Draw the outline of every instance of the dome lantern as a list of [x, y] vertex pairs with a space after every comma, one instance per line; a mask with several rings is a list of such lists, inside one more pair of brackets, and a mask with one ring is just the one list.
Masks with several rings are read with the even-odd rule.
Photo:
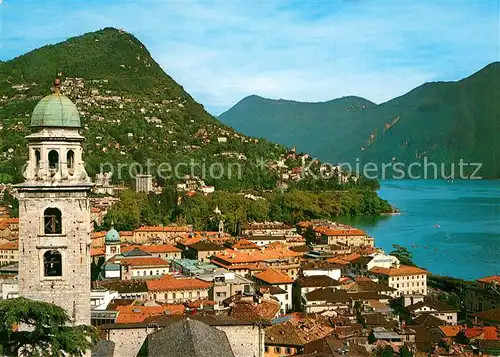
[[106, 233], [105, 239], [105, 243], [106, 245], [111, 244], [119, 244], [120, 242], [120, 236], [118, 232], [114, 227], [114, 221], [113, 223], [112, 221], [110, 230]]
[[79, 113], [74, 103], [67, 97], [62, 94], [60, 90], [61, 82], [58, 78], [54, 82], [54, 89], [53, 93], [41, 99], [34, 108], [31, 118], [31, 127], [46, 127], [79, 128], [81, 127]]

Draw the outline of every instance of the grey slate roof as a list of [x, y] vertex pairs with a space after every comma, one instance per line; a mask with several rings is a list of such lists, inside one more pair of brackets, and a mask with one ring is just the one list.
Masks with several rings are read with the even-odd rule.
[[224, 332], [198, 321], [190, 319], [184, 319], [165, 327], [158, 331], [151, 334], [147, 337], [148, 353], [148, 357], [178, 357], [182, 356], [191, 357], [234, 357], [233, 353], [226, 335]]
[[114, 355], [115, 343], [111, 341], [105, 340], [101, 340], [92, 348], [91, 352], [91, 356], [94, 357], [114, 357]]

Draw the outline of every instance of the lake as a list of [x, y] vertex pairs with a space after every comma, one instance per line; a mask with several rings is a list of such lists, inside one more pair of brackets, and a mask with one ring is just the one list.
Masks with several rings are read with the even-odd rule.
[[500, 181], [474, 180], [465, 180], [450, 182], [439, 180], [388, 180], [380, 182], [379, 195], [401, 210], [401, 214], [387, 217], [364, 217], [342, 218], [341, 221], [354, 225], [365, 230], [370, 236], [374, 237], [376, 246], [383, 248], [387, 252], [391, 252], [393, 242], [406, 247], [413, 253], [413, 262], [433, 273], [467, 279], [472, 279], [500, 273]]

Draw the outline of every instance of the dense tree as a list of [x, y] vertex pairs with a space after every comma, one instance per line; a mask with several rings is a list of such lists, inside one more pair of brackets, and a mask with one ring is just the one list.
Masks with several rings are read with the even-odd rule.
[[[44, 302], [30, 300], [22, 297], [0, 301], [0, 355], [16, 356], [20, 354], [24, 356], [43, 357], [56, 356], [81, 356], [97, 342], [97, 332], [94, 327], [85, 325], [69, 326], [70, 319], [65, 310], [55, 305]], [[18, 326], [24, 326], [27, 328], [20, 331]]]
[[402, 246], [397, 244], [393, 244], [394, 251], [391, 252], [390, 255], [397, 257], [401, 263], [406, 265], [415, 266], [415, 265], [412, 260], [412, 253], [406, 248]]
[[368, 343], [370, 344], [374, 344], [377, 340], [375, 336], [374, 337], [374, 332], [372, 331], [370, 331], [370, 334], [368, 336]]
[[409, 349], [407, 345], [402, 345], [404, 346], [401, 346], [399, 351], [400, 357], [413, 357], [413, 355]]

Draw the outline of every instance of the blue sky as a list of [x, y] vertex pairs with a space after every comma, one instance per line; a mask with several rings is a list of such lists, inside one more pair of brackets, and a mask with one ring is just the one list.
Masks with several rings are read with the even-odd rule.
[[192, 1], [36, 0], [0, 0], [0, 60], [7, 60], [48, 43], [56, 43], [69, 37], [111, 26], [131, 32], [147, 46], [155, 60], [198, 101], [213, 114], [219, 114], [247, 95], [256, 94], [267, 97], [309, 101], [323, 101], [347, 95], [357, 95], [379, 103], [400, 95], [427, 81], [456, 80], [469, 75], [490, 63], [500, 59], [500, 0], [466, 1], [397, 0], [289, 1], [256, 0]]

